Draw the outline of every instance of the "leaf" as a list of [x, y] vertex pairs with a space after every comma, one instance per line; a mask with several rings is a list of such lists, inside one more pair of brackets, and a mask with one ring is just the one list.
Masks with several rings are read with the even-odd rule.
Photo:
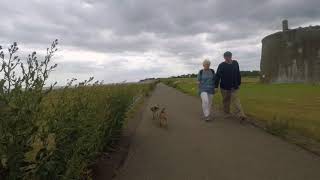
[[25, 160], [28, 162], [36, 162], [36, 159], [37, 155], [44, 147], [43, 143], [40, 138], [35, 138], [35, 139], [32, 145], [31, 144], [32, 150], [26, 153], [25, 154]]
[[7, 166], [7, 158], [6, 157], [2, 157], [1, 160], [1, 164], [5, 169]]
[[19, 168], [22, 170], [26, 172], [30, 171], [34, 171], [34, 170], [37, 166], [37, 164], [32, 164]]
[[55, 135], [56, 134], [50, 133], [47, 138], [47, 150], [50, 151], [54, 150], [56, 148]]

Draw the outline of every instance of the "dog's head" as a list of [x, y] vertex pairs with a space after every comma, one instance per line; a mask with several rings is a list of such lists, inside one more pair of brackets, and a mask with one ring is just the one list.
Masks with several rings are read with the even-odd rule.
[[154, 112], [158, 111], [160, 109], [158, 105], [155, 105], [151, 107], [150, 110]]

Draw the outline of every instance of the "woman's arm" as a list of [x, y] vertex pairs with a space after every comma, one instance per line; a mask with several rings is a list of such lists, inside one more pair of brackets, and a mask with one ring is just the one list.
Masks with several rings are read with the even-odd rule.
[[199, 70], [197, 77], [197, 81], [196, 82], [198, 86], [199, 86], [201, 82], [200, 72]]

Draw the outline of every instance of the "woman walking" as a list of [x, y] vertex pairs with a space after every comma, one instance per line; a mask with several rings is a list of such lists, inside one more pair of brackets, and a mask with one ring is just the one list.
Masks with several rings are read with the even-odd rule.
[[212, 99], [214, 94], [215, 84], [215, 73], [213, 69], [210, 69], [210, 61], [207, 59], [206, 58], [203, 62], [203, 69], [200, 70], [198, 74], [198, 79], [199, 91], [202, 102], [202, 107], [205, 121], [209, 121], [213, 118], [211, 114]]

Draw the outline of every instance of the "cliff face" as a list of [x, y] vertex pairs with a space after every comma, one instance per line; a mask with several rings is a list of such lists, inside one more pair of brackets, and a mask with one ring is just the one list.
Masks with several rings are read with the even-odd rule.
[[320, 26], [301, 28], [290, 30], [286, 30], [282, 32], [278, 32], [273, 34], [266, 37], [262, 40], [262, 47], [261, 62], [260, 66], [263, 79], [266, 82], [320, 82]]

